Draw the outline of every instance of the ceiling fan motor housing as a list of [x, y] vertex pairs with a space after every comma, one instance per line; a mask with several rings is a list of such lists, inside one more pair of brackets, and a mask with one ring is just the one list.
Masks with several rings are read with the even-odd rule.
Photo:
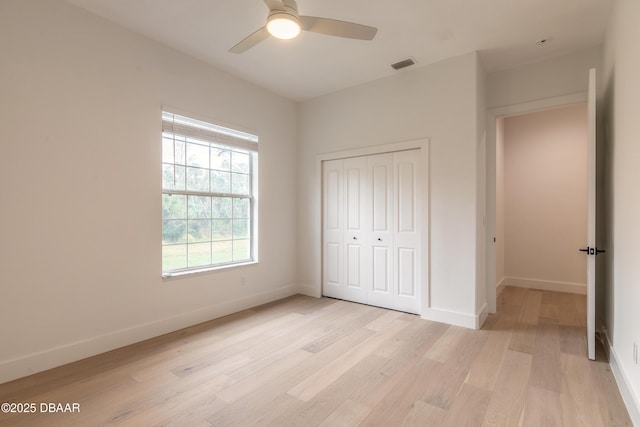
[[282, 0], [282, 3], [287, 10], [297, 16], [298, 15], [298, 11], [297, 4], [295, 0]]

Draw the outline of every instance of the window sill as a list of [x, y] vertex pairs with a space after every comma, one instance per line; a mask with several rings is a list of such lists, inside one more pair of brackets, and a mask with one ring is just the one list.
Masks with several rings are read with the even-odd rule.
[[236, 268], [240, 267], [244, 267], [258, 264], [258, 261], [247, 261], [249, 262], [209, 267], [198, 269], [169, 273], [162, 273], [162, 279], [165, 280], [179, 279], [180, 278], [191, 277], [195, 275], [199, 275], [217, 271], [227, 270]]

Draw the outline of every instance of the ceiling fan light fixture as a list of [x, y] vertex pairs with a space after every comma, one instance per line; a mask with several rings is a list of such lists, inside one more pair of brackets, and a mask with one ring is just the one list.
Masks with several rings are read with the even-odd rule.
[[265, 25], [250, 34], [230, 49], [229, 53], [237, 54], [242, 53], [268, 38], [273, 37], [280, 39], [292, 39], [298, 36], [302, 30], [327, 35], [359, 40], [372, 40], [377, 32], [377, 28], [350, 22], [314, 16], [299, 16], [296, 0], [262, 0], [269, 9]]
[[285, 12], [278, 12], [270, 15], [267, 22], [266, 27], [269, 33], [274, 37], [285, 40], [294, 38], [300, 34], [301, 26], [297, 17]]

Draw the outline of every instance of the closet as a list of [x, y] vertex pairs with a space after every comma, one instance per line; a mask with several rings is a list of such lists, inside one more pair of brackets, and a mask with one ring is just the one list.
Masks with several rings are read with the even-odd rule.
[[420, 210], [418, 170], [420, 155], [419, 149], [324, 161], [322, 165], [323, 199], [323, 271], [323, 295], [418, 314], [420, 310]]

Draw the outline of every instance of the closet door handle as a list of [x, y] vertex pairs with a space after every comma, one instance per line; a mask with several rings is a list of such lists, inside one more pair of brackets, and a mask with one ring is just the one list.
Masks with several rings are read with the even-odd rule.
[[357, 240], [357, 237], [355, 236], [354, 235], [353, 240]]
[[380, 238], [376, 239], [379, 241], [382, 241], [382, 239]]

